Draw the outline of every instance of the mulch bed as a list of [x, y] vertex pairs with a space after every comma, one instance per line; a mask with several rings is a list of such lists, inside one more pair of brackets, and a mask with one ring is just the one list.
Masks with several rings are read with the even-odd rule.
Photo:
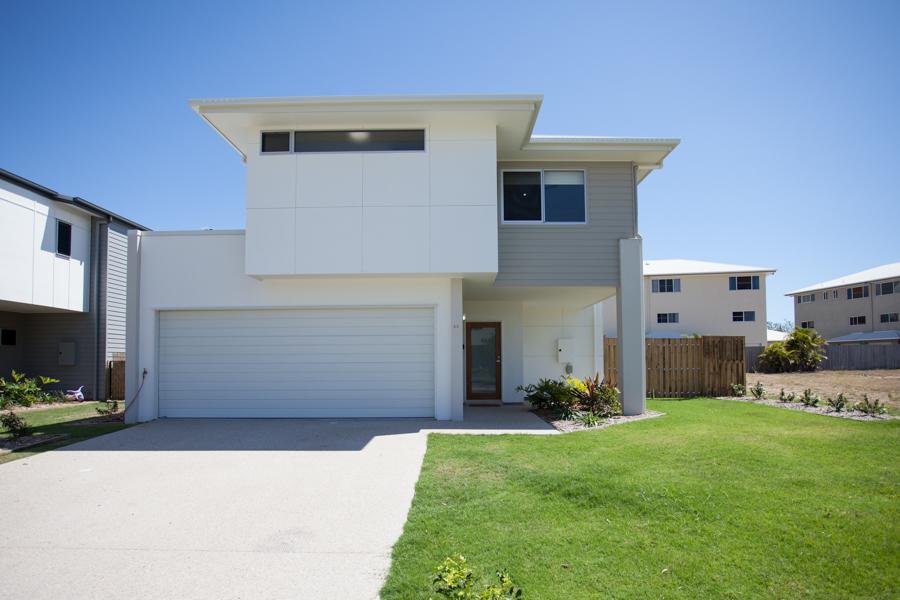
[[836, 412], [823, 401], [816, 407], [807, 406], [800, 402], [780, 402], [776, 400], [766, 399], [760, 400], [750, 397], [718, 397], [717, 399], [724, 400], [728, 400], [767, 405], [785, 409], [805, 412], [840, 418], [849, 419], [860, 421], [880, 421], [899, 418], [888, 414], [872, 415], [851, 409], [846, 409], [840, 412]]
[[0, 454], [4, 454], [15, 451], [38, 445], [67, 438], [69, 434], [41, 434], [32, 436], [25, 436], [18, 438], [0, 438]]
[[559, 419], [558, 414], [553, 411], [547, 410], [532, 410], [532, 412], [561, 432], [565, 433], [584, 430], [597, 430], [625, 423], [663, 416], [665, 413], [654, 411], [647, 411], [639, 415], [629, 416], [619, 416], [606, 419], [596, 426], [587, 426], [579, 421]]

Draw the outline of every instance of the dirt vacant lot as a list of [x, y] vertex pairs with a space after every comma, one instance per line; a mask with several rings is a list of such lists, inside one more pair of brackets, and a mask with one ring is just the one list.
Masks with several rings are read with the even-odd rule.
[[768, 394], [777, 394], [782, 387], [788, 392], [801, 393], [808, 388], [824, 397], [835, 396], [842, 391], [854, 401], [861, 399], [865, 392], [871, 398], [878, 398], [887, 404], [893, 414], [900, 414], [900, 368], [889, 370], [827, 371], [820, 371], [809, 373], [791, 373], [775, 374], [747, 373], [747, 382], [748, 388], [756, 382], [761, 382]]

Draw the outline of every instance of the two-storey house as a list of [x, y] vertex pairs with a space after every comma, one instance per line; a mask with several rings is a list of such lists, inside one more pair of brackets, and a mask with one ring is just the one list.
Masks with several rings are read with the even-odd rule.
[[795, 326], [814, 329], [830, 343], [900, 343], [900, 262], [876, 267], [806, 287], [787, 293], [794, 301]]
[[69, 197], [0, 168], [0, 328], [0, 376], [8, 378], [12, 370], [33, 376], [42, 375], [61, 380], [56, 389], [72, 389], [82, 387], [86, 398], [106, 399], [107, 364], [115, 355], [126, 351], [126, 305], [127, 230], [146, 230], [143, 226], [78, 197]]
[[[725, 336], [744, 336], [746, 347], [764, 347], [767, 343], [766, 310], [766, 277], [775, 273], [773, 268], [681, 259], [645, 260], [644, 267], [645, 319], [648, 338], [677, 338], [698, 335]], [[602, 303], [604, 330], [608, 337], [617, 337], [616, 298], [612, 297]]]
[[133, 232], [129, 241], [129, 365], [126, 385], [139, 398], [126, 417], [140, 421], [163, 417], [426, 417], [461, 420], [465, 402], [522, 402], [519, 385], [570, 372], [582, 376], [603, 370], [595, 350], [600, 331], [592, 306], [615, 293], [625, 299], [618, 314], [623, 402], [628, 415], [644, 408], [642, 253], [637, 224], [637, 186], [677, 146], [677, 140], [546, 136], [531, 135], [543, 97], [535, 95], [460, 96], [271, 98], [191, 101], [191, 106], [239, 155], [246, 165], [246, 230], [223, 231]]

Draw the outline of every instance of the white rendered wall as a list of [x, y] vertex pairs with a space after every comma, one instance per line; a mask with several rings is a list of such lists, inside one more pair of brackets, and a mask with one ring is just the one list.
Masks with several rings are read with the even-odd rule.
[[522, 402], [523, 394], [515, 389], [519, 386], [537, 382], [541, 378], [556, 379], [565, 375], [565, 364], [558, 362], [558, 339], [570, 339], [573, 350], [573, 376], [581, 378], [595, 374], [595, 343], [593, 307], [568, 306], [558, 303], [515, 301], [464, 301], [464, 309], [467, 323], [482, 322], [501, 322], [502, 398], [504, 402]]
[[[90, 239], [91, 221], [82, 211], [72, 209], [5, 181], [0, 181], [0, 274], [0, 300], [82, 312], [87, 312], [89, 308]], [[64, 257], [56, 255], [56, 218], [72, 225], [71, 257]]]
[[[218, 309], [227, 308], [429, 306], [435, 309], [435, 417], [448, 420], [454, 416], [451, 385], [452, 359], [451, 349], [453, 280], [449, 278], [311, 278], [257, 279], [244, 274], [244, 232], [195, 232], [190, 233], [142, 233], [138, 244], [129, 245], [129, 323], [128, 376], [129, 395], [138, 389], [141, 371], [146, 368], [149, 373], [139, 398], [137, 410], [128, 414], [129, 419], [144, 421], [157, 418], [158, 409], [156, 348], [158, 311], [170, 309]], [[132, 302], [135, 285], [139, 286], [138, 301]], [[139, 277], [133, 277], [132, 266], [139, 270]], [[139, 246], [139, 258], [134, 251]], [[461, 406], [455, 412], [461, 414]]]
[[[259, 276], [294, 274], [431, 274], [496, 272], [498, 262], [497, 221], [496, 128], [491, 124], [431, 123], [425, 124], [426, 138], [425, 152], [260, 154], [258, 131], [248, 132], [247, 175], [246, 273]], [[366, 123], [334, 123], [334, 129], [365, 128]]]
[[[760, 274], [760, 290], [729, 291], [729, 275], [720, 275], [675, 275], [644, 278], [645, 315], [647, 332], [671, 331], [689, 335], [744, 336], [746, 346], [764, 346], [766, 342], [766, 274]], [[616, 316], [616, 296], [603, 302], [605, 335], [617, 338]], [[681, 278], [681, 293], [651, 293], [651, 282], [652, 278]], [[752, 311], [756, 312], [756, 320], [752, 322], [732, 322], [732, 311]], [[674, 312], [679, 314], [679, 322], [672, 324], [657, 324], [657, 314]]]

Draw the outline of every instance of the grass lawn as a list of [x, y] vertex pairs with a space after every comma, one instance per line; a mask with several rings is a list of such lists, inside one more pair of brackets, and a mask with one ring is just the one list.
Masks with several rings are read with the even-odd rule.
[[[49, 450], [115, 431], [127, 427], [124, 423], [114, 422], [91, 424], [83, 424], [84, 420], [99, 417], [95, 409], [101, 403], [95, 402], [84, 402], [75, 404], [26, 411], [19, 414], [34, 428], [34, 434], [68, 434], [66, 438], [8, 453], [0, 454], [0, 464], [34, 455]], [[5, 438], [10, 437], [4, 428], [0, 428], [0, 437]]]
[[447, 555], [464, 554], [474, 571], [488, 575], [505, 566], [528, 598], [595, 598], [896, 597], [900, 583], [900, 422], [858, 422], [738, 402], [701, 399], [649, 401], [649, 408], [667, 413], [662, 417], [608, 428], [556, 436], [487, 436], [431, 435], [415, 497], [402, 537], [394, 548], [392, 567], [382, 594], [387, 599], [428, 598], [432, 569]]

